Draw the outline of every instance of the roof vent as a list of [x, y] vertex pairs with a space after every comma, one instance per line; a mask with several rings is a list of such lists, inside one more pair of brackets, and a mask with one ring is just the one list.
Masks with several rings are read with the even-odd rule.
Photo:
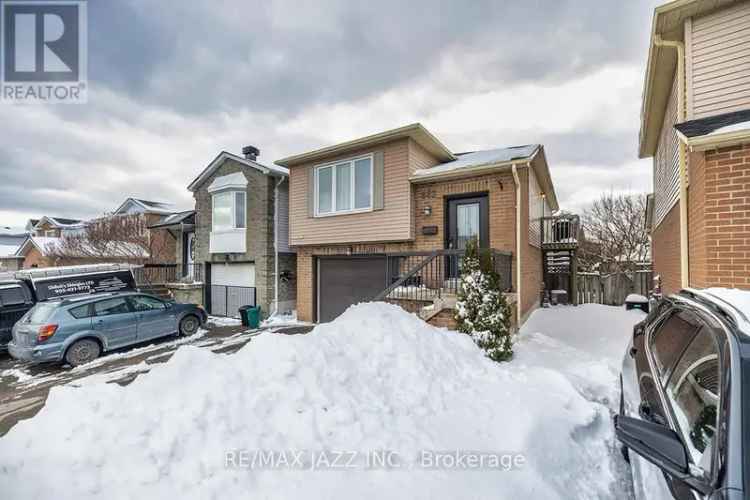
[[260, 153], [259, 149], [251, 145], [249, 145], [242, 148], [242, 152], [246, 159], [253, 161], [256, 161]]

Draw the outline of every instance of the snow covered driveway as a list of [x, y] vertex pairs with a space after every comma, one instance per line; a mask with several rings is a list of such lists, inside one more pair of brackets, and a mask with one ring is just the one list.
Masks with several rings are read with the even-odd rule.
[[0, 489], [7, 498], [193, 498], [197, 499], [272, 498], [616, 498], [627, 494], [627, 487], [618, 467], [609, 409], [615, 402], [618, 360], [627, 344], [630, 327], [643, 315], [600, 306], [563, 307], [536, 311], [520, 335], [513, 362], [498, 365], [484, 357], [468, 336], [432, 327], [394, 305], [364, 304], [352, 307], [334, 322], [318, 326], [308, 335], [263, 334], [230, 357], [189, 346], [180, 347], [168, 363], [153, 366], [149, 376], [139, 378], [126, 387], [106, 383], [52, 388], [45, 408], [34, 418], [20, 423], [0, 440]]
[[[191, 345], [216, 352], [229, 354], [237, 351], [259, 333], [241, 326], [240, 321], [230, 318], [217, 318], [211, 317], [206, 327], [191, 337], [166, 337], [128, 347], [109, 353], [90, 363], [74, 368], [57, 364], [34, 365], [15, 360], [5, 353], [0, 353], [0, 438], [19, 421], [34, 416], [43, 406], [51, 388], [64, 385], [75, 386], [98, 383], [116, 383], [125, 386], [142, 374], [148, 373], [154, 364], [166, 362], [180, 346]], [[284, 322], [282, 318], [272, 322], [265, 322], [262, 329], [282, 332], [286, 334], [305, 333], [312, 328], [292, 320]]]

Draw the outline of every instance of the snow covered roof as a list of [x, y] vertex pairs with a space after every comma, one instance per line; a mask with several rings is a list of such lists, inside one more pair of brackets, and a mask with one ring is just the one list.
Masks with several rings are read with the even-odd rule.
[[17, 235], [14, 231], [10, 233], [0, 233], [0, 258], [5, 258], [14, 257], [17, 251], [25, 241], [29, 233], [23, 232]]
[[278, 176], [287, 177], [289, 173], [288, 169], [284, 167], [276, 165], [267, 165], [224, 151], [222, 151], [190, 184], [187, 189], [192, 192], [196, 191], [199, 187], [204, 182], [227, 160], [232, 160], [243, 166], [261, 171], [263, 173]]
[[[110, 241], [104, 251], [100, 248], [94, 248], [82, 243], [80, 250], [77, 255], [69, 255], [72, 257], [82, 257], [101, 256], [104, 254], [109, 257], [128, 257], [126, 258], [138, 257], [145, 258], [150, 257], [148, 251], [135, 243], [119, 241]], [[25, 256], [31, 248], [35, 248], [44, 256], [61, 249], [63, 242], [65, 238], [32, 236], [29, 236], [26, 240], [16, 252], [16, 256]]]
[[37, 227], [46, 223], [52, 226], [61, 229], [82, 227], [83, 221], [81, 220], [65, 218], [46, 216], [41, 217], [34, 226]]
[[16, 253], [19, 249], [19, 245], [15, 244], [0, 243], [0, 258], [17, 257]]
[[26, 255], [32, 247], [36, 248], [42, 255], [48, 255], [48, 249], [56, 248], [59, 244], [61, 238], [55, 237], [29, 236], [17, 250], [16, 255], [21, 256]]
[[410, 179], [411, 183], [422, 183], [451, 178], [482, 174], [499, 169], [509, 168], [516, 164], [530, 164], [545, 195], [551, 209], [556, 212], [559, 208], [543, 145], [538, 144], [527, 145], [501, 148], [456, 154], [456, 159], [430, 168], [422, 169], [417, 169]]
[[147, 227], [156, 228], [170, 226], [180, 224], [186, 224], [191, 225], [195, 223], [195, 210], [186, 211], [172, 214], [163, 217], [157, 222]]
[[430, 168], [417, 170], [414, 176], [432, 176], [438, 174], [457, 171], [463, 169], [468, 169], [476, 167], [489, 166], [520, 160], [526, 160], [531, 158], [540, 147], [537, 143], [523, 146], [510, 147], [456, 154], [457, 159]]
[[248, 181], [243, 172], [237, 172], [224, 176], [216, 177], [207, 189], [209, 193], [230, 188], [236, 188], [245, 189], [248, 183]]
[[152, 201], [133, 198], [128, 198], [115, 210], [114, 214], [137, 213], [150, 213], [164, 215], [174, 213], [174, 205], [169, 203]]
[[704, 118], [688, 121], [674, 125], [681, 139], [694, 151], [700, 151], [711, 148], [729, 146], [742, 143], [750, 142], [750, 109], [740, 111], [711, 116]]

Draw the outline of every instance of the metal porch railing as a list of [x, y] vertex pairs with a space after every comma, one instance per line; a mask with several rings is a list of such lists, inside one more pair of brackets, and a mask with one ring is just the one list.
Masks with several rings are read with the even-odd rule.
[[[387, 255], [387, 266], [390, 285], [373, 300], [411, 300], [428, 302], [449, 295], [457, 294], [463, 266], [464, 251], [459, 249], [446, 249], [430, 251], [394, 253]], [[493, 249], [480, 249], [480, 259], [489, 259], [493, 268], [499, 277], [501, 290], [512, 291], [512, 253]]]

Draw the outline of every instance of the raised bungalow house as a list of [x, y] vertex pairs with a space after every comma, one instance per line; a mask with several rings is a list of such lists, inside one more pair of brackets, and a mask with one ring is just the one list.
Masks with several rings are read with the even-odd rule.
[[643, 95], [639, 153], [640, 158], [653, 158], [653, 192], [647, 211], [648, 222], [651, 228], [654, 273], [659, 277], [664, 294], [686, 287], [706, 287], [713, 286], [750, 288], [750, 127], [750, 1], [718, 0], [693, 0], [667, 3], [655, 9]]
[[188, 223], [187, 230], [195, 234], [190, 238], [191, 252], [183, 252], [181, 246], [189, 237], [181, 238], [177, 253], [178, 264], [188, 257], [201, 266], [206, 286], [206, 306], [211, 313], [217, 315], [236, 316], [239, 307], [245, 305], [260, 305], [264, 315], [276, 312], [289, 312], [295, 309], [296, 289], [296, 256], [288, 242], [288, 169], [274, 165], [266, 165], [256, 161], [260, 151], [252, 146], [243, 148], [244, 157], [223, 151], [211, 161], [188, 187], [195, 199], [195, 210], [192, 229]]
[[[319, 322], [330, 321], [355, 302], [385, 299], [398, 303], [436, 325], [452, 325], [460, 261], [467, 240], [476, 239], [489, 252], [513, 303], [516, 317], [523, 319], [538, 305], [543, 284], [542, 219], [559, 209], [543, 146], [533, 145], [454, 154], [421, 124], [413, 124], [278, 160], [277, 164], [290, 170], [290, 243], [297, 251], [297, 307], [299, 319]], [[557, 247], [560, 252], [571, 251], [572, 245]]]

